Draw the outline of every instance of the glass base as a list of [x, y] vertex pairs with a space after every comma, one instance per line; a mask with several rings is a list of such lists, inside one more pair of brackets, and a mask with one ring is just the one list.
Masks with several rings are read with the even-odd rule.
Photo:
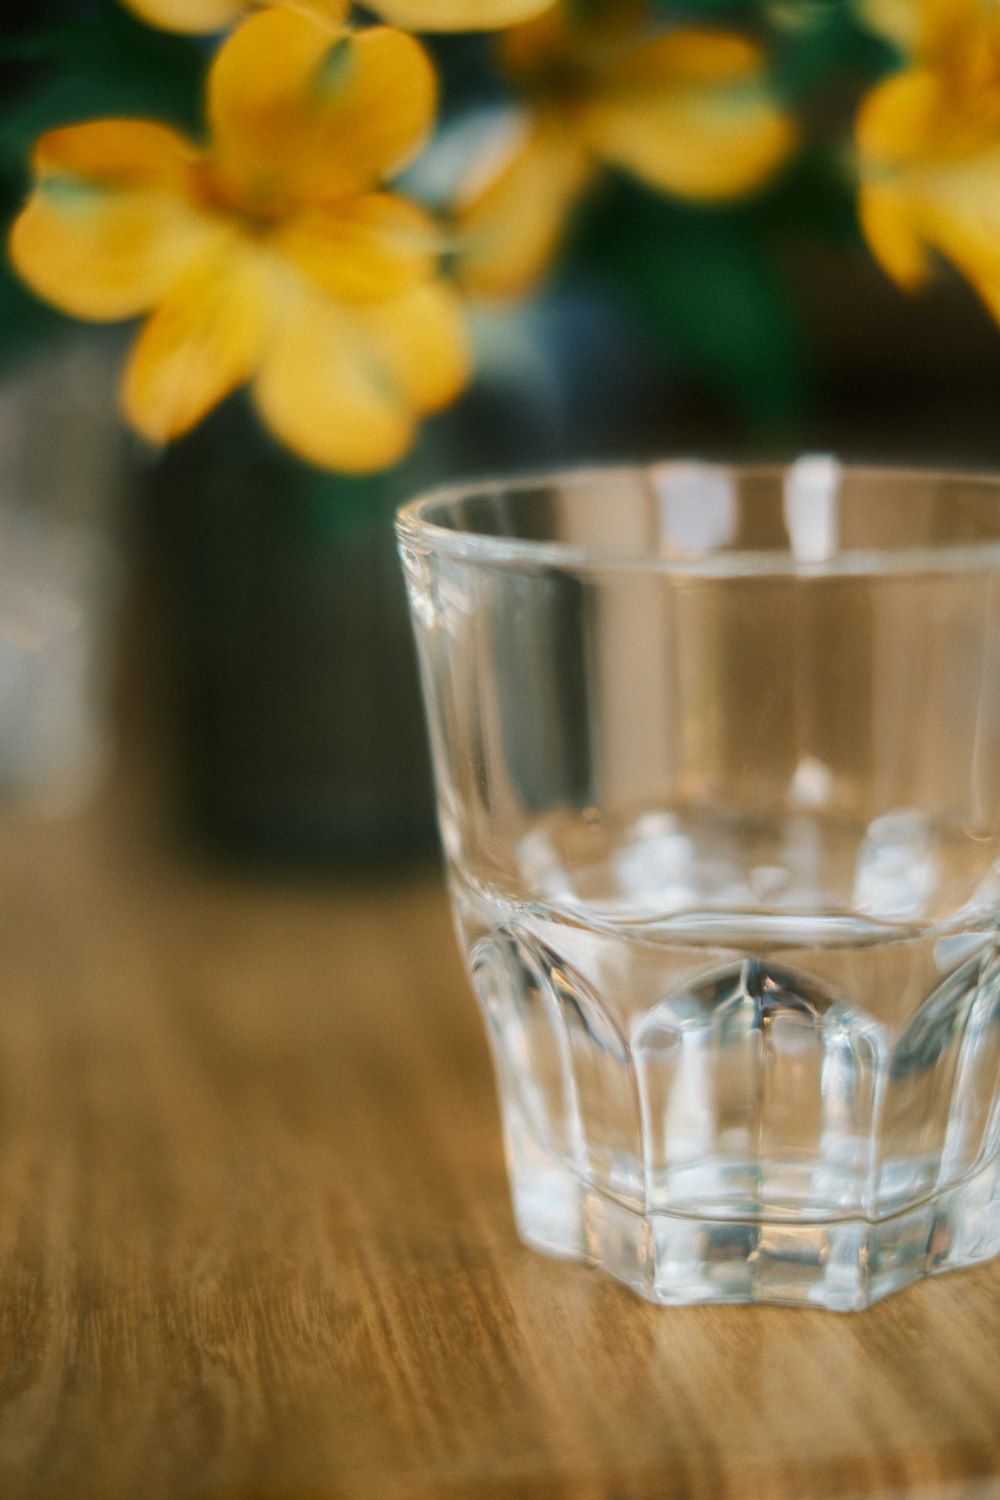
[[564, 1164], [546, 1154], [528, 1134], [507, 1134], [515, 1216], [521, 1237], [532, 1249], [598, 1266], [651, 1301], [669, 1306], [703, 1303], [776, 1304], [855, 1312], [927, 1276], [980, 1263], [1000, 1254], [1000, 1158], [996, 1158], [959, 1183], [885, 1219], [845, 1218], [820, 1221], [711, 1218], [631, 1207], [588, 1186]]

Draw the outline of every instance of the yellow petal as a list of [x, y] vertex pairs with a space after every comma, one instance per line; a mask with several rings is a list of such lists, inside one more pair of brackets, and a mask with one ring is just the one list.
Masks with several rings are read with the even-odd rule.
[[[318, 198], [330, 194], [330, 176], [333, 163], [344, 187], [363, 189], [395, 174], [421, 148], [433, 125], [437, 103], [437, 78], [428, 54], [414, 38], [383, 26], [356, 32], [344, 39], [316, 97], [311, 159], [303, 164], [303, 190]], [[339, 194], [341, 186], [335, 183], [332, 190]]]
[[441, 281], [431, 281], [411, 289], [398, 297], [360, 307], [355, 312], [368, 340], [404, 399], [421, 415], [438, 410], [457, 398], [471, 375], [471, 357], [461, 304], [455, 292]]
[[167, 126], [141, 119], [104, 119], [54, 129], [41, 136], [34, 147], [31, 166], [39, 179], [71, 177], [112, 189], [161, 191], [184, 195], [189, 191], [192, 168], [200, 154], [186, 138]]
[[212, 33], [230, 26], [245, 10], [244, 0], [122, 0], [126, 7], [150, 25], [166, 30], [187, 33]]
[[[232, 26], [253, 4], [266, 5], [270, 0], [121, 0], [125, 6], [149, 24], [166, 30], [194, 34], [216, 32]], [[330, 23], [343, 23], [350, 8], [350, 0], [275, 0], [289, 6], [318, 16]]]
[[977, 35], [986, 35], [997, 29], [998, 19], [994, 0], [855, 0], [862, 19], [909, 55], [928, 61], [943, 60], [948, 53], [973, 41]]
[[274, 297], [262, 258], [243, 251], [234, 239], [225, 254], [216, 254], [199, 265], [164, 298], [139, 333], [126, 368], [122, 394], [124, 410], [129, 422], [152, 442], [160, 444], [190, 429], [221, 399], [249, 379], [260, 361]]
[[[588, 182], [593, 169], [577, 140], [554, 119], [531, 122], [523, 117], [515, 123], [500, 148], [498, 162], [480, 184], [467, 183], [459, 202], [457, 219], [461, 241], [457, 272], [465, 290], [487, 296], [508, 296], [526, 291], [543, 273], [558, 249], [573, 204]], [[474, 164], [473, 178], [483, 177], [482, 164]]]
[[372, 0], [372, 7], [391, 24], [418, 31], [490, 30], [503, 28], [525, 20], [549, 8], [554, 0]]
[[761, 54], [751, 43], [734, 36], [692, 30], [671, 32], [637, 49], [630, 57], [611, 68], [596, 97], [578, 108], [577, 125], [594, 153], [662, 190], [696, 199], [720, 199], [748, 192], [762, 183], [791, 151], [797, 135], [793, 122], [768, 98], [760, 82]]
[[936, 154], [945, 144], [943, 125], [954, 121], [954, 112], [950, 110], [939, 79], [928, 69], [912, 69], [891, 77], [870, 91], [859, 112], [856, 128], [858, 150], [868, 170], [878, 170], [884, 165], [924, 159]]
[[918, 62], [873, 89], [860, 110], [856, 133], [862, 184], [860, 200], [861, 222], [871, 249], [889, 274], [906, 287], [918, 286], [928, 276], [930, 249], [952, 263], [971, 283], [996, 318], [1000, 319], [1000, 106], [996, 94], [1000, 70], [1000, 27], [995, 6], [983, 0], [923, 0]]
[[975, 20], [975, 12], [984, 10], [983, 0], [856, 0], [856, 7], [864, 22], [911, 57], [927, 57], [938, 52]]
[[341, 34], [334, 29], [325, 27], [314, 18], [282, 7], [262, 11], [240, 26], [216, 53], [209, 74], [207, 88], [207, 113], [214, 140], [213, 157], [218, 171], [225, 173], [249, 195], [255, 190], [261, 199], [284, 188], [290, 163], [299, 154], [311, 123], [310, 84], [325, 55]]
[[946, 62], [952, 53], [970, 47], [975, 49], [980, 40], [995, 45], [1000, 24], [994, 0], [924, 0], [920, 8], [920, 26], [916, 46], [920, 54], [929, 61]]
[[955, 265], [992, 307], [1000, 277], [1000, 142], [999, 138], [992, 146], [959, 163], [953, 163], [910, 174], [909, 186], [918, 225], [924, 239]]
[[929, 274], [927, 246], [951, 261], [972, 283], [993, 309], [1000, 280], [1000, 122], [985, 132], [983, 117], [973, 108], [968, 117], [954, 103], [930, 70], [914, 69], [892, 78], [873, 91], [860, 114], [857, 133], [862, 181], [860, 200], [861, 223], [870, 247], [887, 272], [906, 288], [918, 286]]
[[440, 286], [427, 286], [381, 304], [359, 304], [350, 309], [317, 295], [300, 294], [287, 308], [278, 333], [268, 351], [253, 389], [260, 416], [275, 435], [301, 456], [323, 467], [348, 472], [366, 472], [389, 466], [403, 456], [413, 440], [419, 415], [449, 400], [467, 379], [468, 359], [455, 299]]
[[334, 208], [306, 208], [285, 221], [268, 240], [271, 246], [294, 261], [302, 273], [332, 294], [348, 300], [389, 298], [431, 276], [441, 245], [441, 235], [425, 211], [394, 194], [365, 194]]
[[302, 12], [276, 7], [254, 16], [235, 31], [214, 58], [208, 85], [208, 113], [215, 140], [213, 155], [217, 170], [246, 204], [267, 210], [294, 197], [301, 201], [335, 201], [347, 193], [372, 188], [417, 149], [433, 123], [437, 84], [429, 57], [413, 38], [380, 26], [349, 34]]
[[857, 0], [857, 8], [864, 22], [906, 52], [915, 52], [921, 39], [924, 13], [926, 7], [925, 0]]
[[283, 5], [311, 16], [329, 26], [342, 27], [347, 20], [351, 9], [352, 0], [254, 0], [258, 5], [274, 4]]
[[604, 4], [577, 11], [560, 1], [533, 19], [506, 32], [500, 42], [500, 53], [506, 71], [529, 82], [534, 77], [544, 88], [547, 76], [581, 73], [607, 68], [626, 50], [632, 50], [650, 26], [652, 18], [645, 0], [607, 0]]
[[862, 229], [871, 251], [890, 277], [907, 290], [914, 290], [926, 281], [930, 273], [928, 258], [915, 223], [912, 208], [905, 195], [891, 189], [865, 186], [859, 194], [859, 214]]
[[74, 316], [101, 321], [129, 317], [148, 309], [212, 240], [217, 229], [190, 204], [195, 154], [189, 143], [168, 128], [144, 121], [98, 121], [51, 131], [41, 138], [35, 150], [36, 189], [12, 227], [9, 253], [20, 275], [37, 294]]
[[505, 70], [515, 77], [530, 78], [532, 74], [538, 74], [549, 62], [566, 56], [572, 46], [575, 33], [571, 17], [562, 4], [558, 4], [508, 31], [500, 40], [499, 51]]
[[759, 82], [765, 57], [759, 45], [738, 34], [692, 27], [668, 31], [634, 47], [609, 70], [606, 85], [609, 90], [643, 91], [687, 85], [703, 85], [718, 83]]

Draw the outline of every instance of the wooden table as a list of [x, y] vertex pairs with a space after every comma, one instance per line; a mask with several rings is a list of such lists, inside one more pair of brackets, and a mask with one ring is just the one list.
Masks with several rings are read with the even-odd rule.
[[122, 794], [71, 824], [6, 828], [0, 870], [0, 1497], [12, 1500], [570, 1500], [708, 1500], [911, 1495], [946, 1500], [1000, 1495], [1000, 1263], [926, 1283], [854, 1317], [767, 1308], [655, 1309], [589, 1269], [548, 1260], [521, 1248], [512, 1230], [485, 1039], [457, 960], [441, 886], [434, 876], [361, 885], [278, 886], [210, 873], [169, 849]]

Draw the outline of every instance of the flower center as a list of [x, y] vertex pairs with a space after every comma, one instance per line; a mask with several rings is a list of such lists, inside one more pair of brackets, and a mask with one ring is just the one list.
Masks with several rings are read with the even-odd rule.
[[291, 208], [284, 174], [261, 173], [238, 182], [209, 160], [202, 163], [196, 173], [195, 188], [199, 204], [208, 211], [236, 221], [245, 232], [255, 236], [264, 234], [287, 216]]

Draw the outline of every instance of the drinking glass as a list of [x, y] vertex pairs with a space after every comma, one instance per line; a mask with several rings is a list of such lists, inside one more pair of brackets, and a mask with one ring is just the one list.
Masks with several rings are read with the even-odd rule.
[[850, 467], [817, 455], [778, 468], [675, 461], [502, 481], [435, 492], [401, 510], [397, 528], [417, 638], [455, 920], [494, 1051], [516, 1223], [529, 1246], [598, 1265], [657, 1303], [770, 1302], [855, 1310], [923, 1276], [985, 1260], [1000, 1248], [1000, 478]]

